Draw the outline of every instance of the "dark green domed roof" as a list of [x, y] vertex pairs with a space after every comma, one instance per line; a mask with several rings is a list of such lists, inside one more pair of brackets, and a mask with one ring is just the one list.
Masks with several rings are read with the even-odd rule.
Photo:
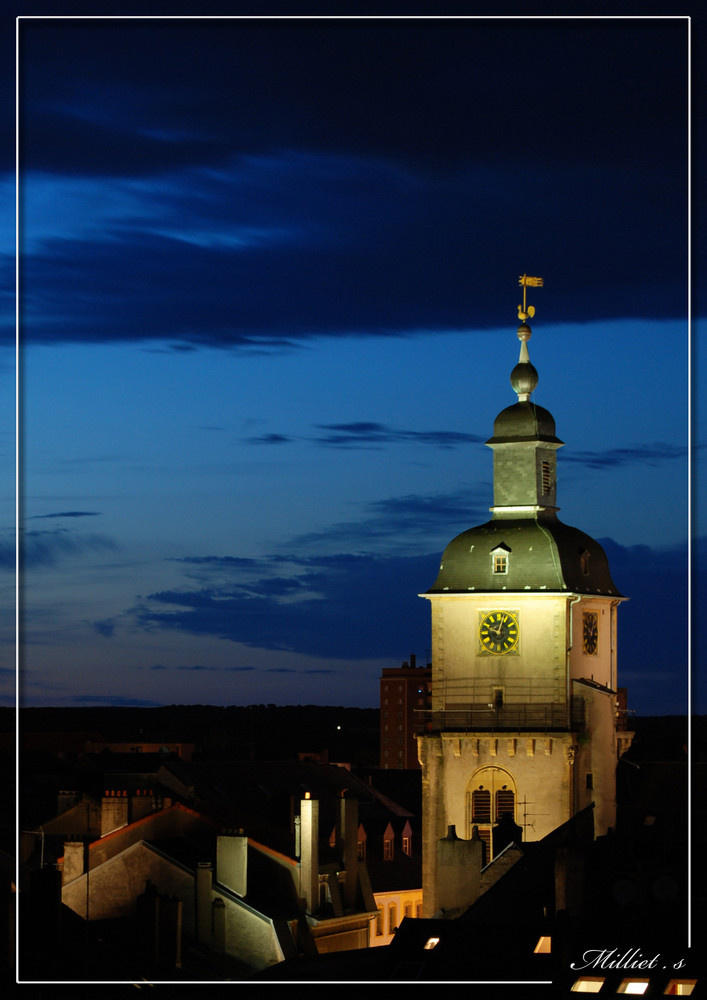
[[[586, 533], [562, 523], [552, 514], [541, 518], [496, 519], [463, 532], [451, 541], [445, 549], [437, 579], [426, 594], [484, 592], [569, 592], [621, 597], [611, 577], [607, 558], [601, 546]], [[507, 553], [507, 573], [495, 573], [493, 552], [500, 547]]]
[[556, 436], [554, 419], [549, 411], [529, 401], [516, 403], [506, 408], [499, 413], [494, 423], [494, 436], [488, 443], [503, 443], [509, 441], [542, 441], [563, 444]]

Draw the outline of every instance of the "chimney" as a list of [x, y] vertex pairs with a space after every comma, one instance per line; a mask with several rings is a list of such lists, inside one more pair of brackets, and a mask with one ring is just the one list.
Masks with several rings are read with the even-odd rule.
[[199, 861], [196, 872], [196, 932], [198, 943], [211, 945], [212, 917], [212, 887], [213, 873], [211, 863]]
[[84, 874], [84, 855], [85, 853], [83, 841], [72, 841], [64, 843], [64, 854], [62, 874], [62, 886], [66, 885], [70, 882]]
[[248, 841], [242, 830], [236, 833], [218, 836], [217, 843], [216, 877], [218, 882], [241, 897], [245, 897], [247, 890], [247, 853]]
[[410, 654], [410, 667], [412, 668], [416, 668], [416, 654]]
[[221, 953], [226, 953], [226, 909], [224, 901], [221, 897], [216, 897], [213, 902], [213, 908], [214, 946], [215, 950]]
[[452, 911], [465, 908], [472, 904], [480, 895], [480, 878], [483, 844], [479, 837], [477, 827], [472, 827], [472, 838], [464, 841], [457, 836], [455, 826], [450, 825], [446, 837], [437, 841], [437, 877], [435, 911]]
[[358, 868], [358, 851], [357, 847], [358, 833], [358, 800], [354, 797], [346, 797], [346, 790], [343, 790], [339, 802], [339, 810], [337, 820], [337, 852], [342, 860], [346, 872], [345, 889], [345, 908], [350, 909], [355, 908], [357, 896]]
[[319, 802], [308, 797], [310, 793], [306, 793], [306, 797], [300, 801], [300, 896], [303, 900], [308, 913], [315, 913], [319, 906], [319, 863], [318, 850]]
[[128, 824], [128, 798], [125, 790], [106, 790], [101, 802], [101, 819], [100, 836], [102, 837]]

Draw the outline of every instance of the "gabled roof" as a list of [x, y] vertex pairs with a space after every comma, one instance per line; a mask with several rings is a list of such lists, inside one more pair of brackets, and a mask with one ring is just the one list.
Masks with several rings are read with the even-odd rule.
[[187, 765], [182, 762], [165, 763], [165, 775], [172, 773], [184, 789], [191, 789], [198, 808], [231, 820], [231, 824], [249, 830], [257, 828], [291, 832], [294, 816], [299, 813], [299, 802], [307, 793], [319, 802], [320, 835], [327, 839], [337, 819], [337, 803], [343, 795], [358, 800], [359, 819], [369, 831], [391, 820], [403, 821], [412, 815], [409, 811], [364, 782], [348, 769], [336, 765], [316, 763], [309, 761], [243, 762], [196, 761]]

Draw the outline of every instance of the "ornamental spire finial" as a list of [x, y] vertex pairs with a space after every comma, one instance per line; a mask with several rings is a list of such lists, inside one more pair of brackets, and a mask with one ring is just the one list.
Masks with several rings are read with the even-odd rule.
[[523, 288], [523, 304], [518, 306], [518, 318], [523, 322], [529, 318], [533, 318], [535, 313], [535, 309], [532, 305], [526, 306], [526, 289], [528, 286], [543, 287], [543, 279], [538, 277], [532, 277], [525, 274], [519, 277], [519, 283]]
[[518, 337], [521, 342], [519, 362], [514, 368], [511, 374], [511, 383], [518, 396], [518, 402], [528, 402], [532, 392], [538, 384], [538, 373], [530, 362], [527, 343], [531, 335], [531, 330], [526, 321], [534, 316], [535, 310], [533, 306], [526, 304], [526, 290], [528, 286], [543, 287], [543, 279], [523, 274], [519, 279], [519, 283], [523, 288], [523, 304], [518, 306], [518, 316], [521, 322], [517, 332]]

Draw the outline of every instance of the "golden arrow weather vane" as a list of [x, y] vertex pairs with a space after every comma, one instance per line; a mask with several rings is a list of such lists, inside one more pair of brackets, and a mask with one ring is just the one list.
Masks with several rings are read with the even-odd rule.
[[535, 308], [531, 305], [526, 307], [526, 290], [528, 286], [537, 287], [543, 287], [543, 279], [538, 277], [533, 277], [523, 274], [519, 279], [519, 283], [523, 288], [523, 304], [518, 306], [518, 318], [523, 321], [534, 316], [535, 312]]

